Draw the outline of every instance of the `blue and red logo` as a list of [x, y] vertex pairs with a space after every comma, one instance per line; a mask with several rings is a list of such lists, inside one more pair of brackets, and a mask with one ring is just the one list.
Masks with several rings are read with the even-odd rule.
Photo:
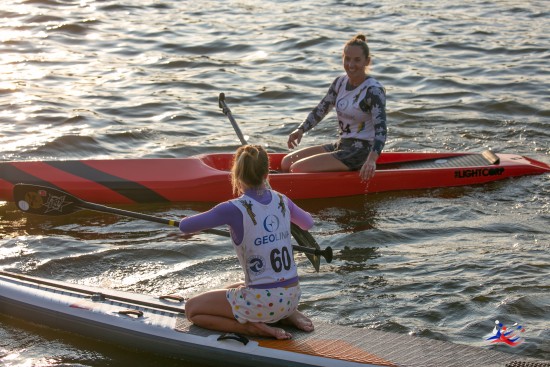
[[512, 347], [515, 347], [523, 343], [524, 339], [520, 334], [525, 332], [525, 328], [519, 324], [515, 323], [510, 327], [505, 326], [505, 325], [497, 320], [496, 319], [495, 324], [492, 334], [484, 339], [491, 344], [498, 344], [502, 343]]

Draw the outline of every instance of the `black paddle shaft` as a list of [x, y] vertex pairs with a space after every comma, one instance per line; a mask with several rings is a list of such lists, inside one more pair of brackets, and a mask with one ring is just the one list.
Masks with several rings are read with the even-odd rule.
[[[308, 231], [304, 230], [292, 223], [292, 234], [302, 249], [310, 248], [316, 251], [316, 254], [309, 251], [304, 251], [306, 255], [317, 271], [319, 271], [320, 261], [319, 256], [323, 256], [327, 262], [331, 263], [332, 257], [332, 249], [328, 246], [326, 250], [321, 250], [319, 245], [313, 237]], [[242, 145], [248, 144], [242, 132], [225, 101], [225, 93], [220, 93], [218, 98], [219, 106], [230, 121]]]
[[[15, 184], [13, 194], [16, 205], [21, 211], [32, 214], [56, 216], [70, 214], [84, 209], [107, 213], [133, 218], [179, 227], [179, 221], [167, 219], [140, 213], [111, 207], [95, 203], [85, 201], [63, 191], [54, 188], [36, 185], [26, 184]], [[332, 250], [330, 247], [325, 250], [320, 250], [302, 246], [294, 246], [295, 250], [318, 256], [323, 256], [329, 263], [332, 259]], [[207, 229], [202, 232], [226, 237], [230, 237], [229, 231], [214, 229]]]
[[222, 110], [223, 113], [227, 116], [231, 123], [242, 145], [246, 145], [248, 144], [245, 138], [236, 121], [233, 117], [231, 111], [225, 102], [225, 94], [220, 92], [219, 97], [219, 106]]

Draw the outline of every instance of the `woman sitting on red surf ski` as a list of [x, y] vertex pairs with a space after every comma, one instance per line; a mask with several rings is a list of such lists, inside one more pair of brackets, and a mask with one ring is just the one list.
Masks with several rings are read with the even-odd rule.
[[335, 107], [339, 124], [339, 131], [340, 139], [332, 143], [304, 148], [285, 156], [282, 161], [281, 166], [283, 172], [316, 172], [358, 170], [362, 180], [368, 180], [373, 177], [376, 169], [376, 162], [385, 144], [387, 131], [386, 122], [386, 96], [384, 87], [375, 79], [366, 73], [371, 62], [370, 51], [364, 35], [359, 34], [346, 43], [343, 52], [342, 60], [346, 74], [337, 77], [331, 85], [326, 95], [301, 124], [289, 135], [288, 142], [289, 149], [295, 148], [300, 143], [304, 133], [312, 129]]

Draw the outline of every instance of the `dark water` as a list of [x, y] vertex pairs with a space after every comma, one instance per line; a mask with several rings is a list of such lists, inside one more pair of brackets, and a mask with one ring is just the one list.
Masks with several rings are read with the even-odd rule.
[[[333, 78], [343, 71], [340, 60], [343, 43], [357, 32], [366, 32], [374, 58], [371, 73], [387, 87], [389, 136], [386, 151], [480, 151], [489, 148], [497, 152], [517, 153], [550, 163], [550, 69], [549, 7], [546, 1], [425, 1], [421, 2], [313, 1], [92, 1], [26, 0], [0, 2], [0, 160], [23, 160], [191, 156], [198, 153], [234, 150], [240, 143], [216, 102], [221, 91], [250, 142], [267, 145], [271, 151], [285, 151], [287, 136], [324, 94]], [[370, 195], [340, 199], [309, 200], [297, 202], [315, 216], [316, 227], [311, 231], [323, 247], [333, 246], [336, 259], [316, 274], [303, 256], [297, 256], [304, 292], [302, 310], [319, 321], [405, 333], [478, 346], [497, 320], [526, 326], [525, 343], [516, 348], [499, 345], [495, 349], [550, 360], [550, 204], [549, 175], [503, 181], [483, 186]], [[176, 291], [186, 296], [239, 280], [241, 272], [227, 239], [207, 235], [187, 237], [163, 226], [91, 212], [65, 217], [25, 217], [12, 204], [0, 203], [0, 269], [122, 290], [157, 294]], [[0, 361], [7, 366], [175, 366], [183, 363], [136, 353], [0, 316]], [[168, 218], [210, 209], [213, 204], [181, 203], [166, 205], [134, 205], [125, 208]], [[331, 141], [337, 133], [333, 114], [302, 141], [303, 146]]]

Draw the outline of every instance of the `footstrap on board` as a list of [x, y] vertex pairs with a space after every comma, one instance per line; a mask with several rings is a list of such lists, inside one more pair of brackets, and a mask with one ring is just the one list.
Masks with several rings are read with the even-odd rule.
[[498, 165], [500, 162], [500, 158], [494, 153], [490, 150], [485, 150], [482, 154], [482, 156], [486, 159], [489, 164], [494, 165]]
[[235, 333], [226, 333], [222, 335], [220, 335], [217, 339], [218, 341], [225, 340], [235, 340], [240, 342], [244, 345], [246, 345], [249, 343], [249, 339], [242, 335]]

